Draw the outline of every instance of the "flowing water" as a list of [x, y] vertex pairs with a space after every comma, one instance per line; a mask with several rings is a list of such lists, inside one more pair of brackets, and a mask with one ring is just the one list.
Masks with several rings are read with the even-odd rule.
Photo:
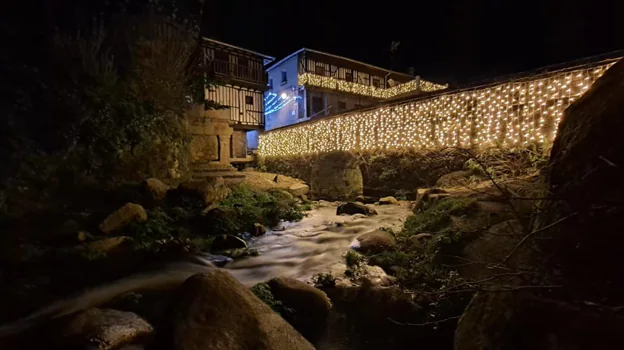
[[406, 217], [411, 213], [408, 202], [400, 202], [400, 205], [374, 206], [379, 215], [367, 217], [362, 215], [348, 216], [336, 216], [336, 204], [327, 204], [309, 212], [307, 217], [299, 222], [285, 224], [282, 231], [270, 231], [265, 235], [252, 241], [250, 247], [259, 251], [258, 256], [235, 261], [224, 267], [244, 284], [250, 286], [280, 276], [288, 276], [303, 280], [308, 280], [316, 273], [331, 272], [335, 275], [340, 275], [344, 270], [344, 260], [343, 255], [356, 237], [364, 233], [375, 230], [381, 227], [388, 227], [397, 230], [401, 228]]
[[[339, 276], [345, 268], [343, 255], [355, 238], [364, 233], [385, 227], [400, 229], [405, 219], [411, 213], [408, 202], [400, 202], [401, 205], [375, 206], [378, 215], [367, 217], [362, 215], [346, 216], [335, 216], [337, 204], [325, 203], [318, 208], [313, 210], [300, 222], [284, 223], [281, 230], [269, 230], [266, 235], [253, 239], [249, 247], [258, 250], [259, 256], [245, 258], [230, 263], [224, 267], [245, 285], [249, 286], [280, 276], [287, 276], [308, 281], [315, 273], [330, 272]], [[188, 277], [215, 267], [205, 256], [199, 255], [189, 261], [182, 261], [171, 264], [162, 269], [133, 275], [93, 288], [86, 290], [66, 299], [58, 301], [32, 314], [9, 325], [0, 326], [0, 337], [21, 332], [41, 322], [99, 305], [117, 296], [136, 290], [155, 289], [181, 284]]]

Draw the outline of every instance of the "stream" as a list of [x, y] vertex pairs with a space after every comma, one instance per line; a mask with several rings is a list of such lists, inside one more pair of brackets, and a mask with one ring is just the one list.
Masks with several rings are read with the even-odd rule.
[[279, 276], [293, 277], [305, 281], [309, 280], [314, 274], [331, 272], [335, 276], [340, 276], [344, 273], [345, 267], [343, 256], [355, 238], [364, 233], [384, 227], [400, 230], [406, 218], [411, 212], [408, 202], [401, 202], [397, 205], [374, 206], [379, 215], [367, 217], [362, 215], [346, 216], [336, 216], [337, 203], [320, 202], [320, 206], [308, 212], [308, 216], [299, 222], [285, 223], [282, 231], [269, 230], [266, 235], [253, 239], [249, 246], [259, 252], [258, 256], [233, 261], [224, 267], [233, 275], [246, 286], [252, 286]]
[[[343, 255], [358, 235], [384, 227], [400, 230], [406, 218], [411, 212], [408, 202], [401, 202], [397, 205], [375, 206], [378, 215], [366, 217], [362, 215], [344, 216], [336, 216], [336, 209], [338, 204], [320, 201], [319, 207], [308, 212], [306, 217], [300, 221], [282, 223], [282, 228], [278, 230], [269, 230], [265, 235], [250, 240], [249, 247], [258, 251], [260, 255], [233, 261], [224, 267], [243, 284], [249, 287], [279, 276], [285, 276], [307, 281], [316, 273], [330, 272], [335, 276], [342, 276], [346, 267]], [[100, 305], [118, 296], [134, 291], [175, 287], [194, 274], [203, 272], [216, 267], [204, 256], [198, 255], [189, 261], [181, 261], [169, 264], [161, 269], [134, 274], [81, 292], [65, 299], [59, 300], [19, 320], [0, 326], [0, 338], [26, 330], [42, 322]]]

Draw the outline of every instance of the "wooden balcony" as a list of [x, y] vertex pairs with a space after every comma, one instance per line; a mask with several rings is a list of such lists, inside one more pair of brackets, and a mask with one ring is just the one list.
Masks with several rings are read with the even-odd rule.
[[208, 62], [208, 71], [212, 73], [216, 77], [224, 79], [229, 79], [259, 85], [266, 88], [267, 82], [267, 75], [263, 70], [237, 64], [234, 64], [227, 61], [217, 60], [216, 59]]

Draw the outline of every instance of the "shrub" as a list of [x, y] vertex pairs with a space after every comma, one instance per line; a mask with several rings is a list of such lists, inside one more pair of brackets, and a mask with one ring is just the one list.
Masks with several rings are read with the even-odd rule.
[[233, 188], [230, 196], [220, 202], [219, 214], [215, 214], [209, 222], [209, 226], [218, 234], [230, 233], [231, 234], [238, 234], [244, 232], [250, 232], [253, 228], [255, 223], [259, 223], [268, 227], [275, 227], [281, 220], [292, 221], [297, 221], [303, 219], [303, 213], [293, 196], [283, 190], [255, 191], [247, 184], [242, 184]]

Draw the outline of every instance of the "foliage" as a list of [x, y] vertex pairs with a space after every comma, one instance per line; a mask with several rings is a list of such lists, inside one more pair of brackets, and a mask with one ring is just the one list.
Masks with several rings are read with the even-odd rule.
[[312, 278], [312, 279], [314, 286], [321, 289], [326, 288], [331, 288], [335, 287], [336, 283], [336, 280], [334, 276], [330, 273], [316, 273]]
[[436, 232], [445, 228], [451, 220], [451, 215], [458, 216], [468, 214], [476, 210], [476, 200], [469, 198], [446, 198], [434, 204], [424, 212], [416, 215], [409, 216], [406, 221], [401, 235], [408, 236], [425, 232]]
[[303, 214], [302, 210], [298, 205], [292, 195], [282, 190], [254, 191], [248, 184], [242, 184], [233, 188], [230, 196], [220, 202], [220, 215], [214, 215], [210, 220], [209, 226], [214, 229], [215, 233], [222, 234], [239, 234], [243, 232], [251, 232], [256, 222], [268, 227], [275, 227], [281, 220], [292, 221], [297, 221], [303, 219]]
[[362, 255], [352, 250], [350, 250], [346, 252], [345, 258], [346, 264], [349, 268], [358, 266], [362, 263], [363, 259]]
[[275, 298], [268, 284], [264, 283], [260, 283], [253, 286], [251, 290], [254, 294], [257, 297], [267, 305], [273, 310], [278, 313], [284, 317], [288, 316], [293, 315], [295, 311], [293, 309], [285, 307], [283, 303]]
[[509, 149], [491, 148], [481, 150], [475, 153], [473, 157], [466, 162], [465, 168], [470, 169], [480, 174], [488, 173], [494, 180], [500, 180], [533, 174], [541, 170], [547, 164], [549, 153], [549, 149], [540, 146], [533, 145], [523, 148], [513, 148]]

